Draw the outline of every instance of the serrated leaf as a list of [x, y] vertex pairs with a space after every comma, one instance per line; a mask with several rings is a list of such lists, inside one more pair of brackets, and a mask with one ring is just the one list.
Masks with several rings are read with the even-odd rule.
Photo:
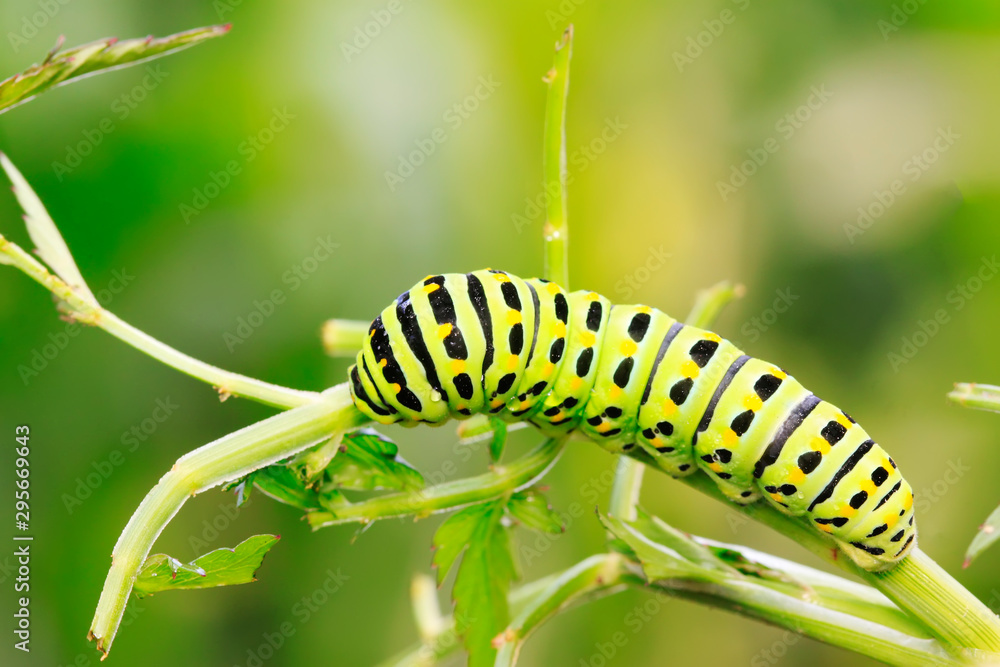
[[554, 533], [564, 532], [565, 527], [561, 518], [551, 507], [543, 495], [537, 491], [530, 489], [512, 494], [507, 509], [512, 517], [527, 527], [541, 532]]
[[229, 25], [203, 27], [159, 38], [150, 37], [119, 41], [114, 38], [103, 39], [66, 50], [50, 52], [43, 62], [0, 82], [0, 114], [46, 90], [86, 76], [135, 64], [227, 33], [229, 29]]
[[434, 542], [436, 548], [434, 562], [438, 569], [439, 583], [451, 568], [457, 557], [465, 551], [458, 569], [452, 596], [455, 601], [456, 629], [463, 637], [469, 656], [469, 667], [493, 666], [496, 655], [492, 640], [509, 622], [508, 594], [515, 571], [508, 532], [503, 523], [506, 501], [500, 500], [472, 506], [457, 513], [444, 522], [435, 535]]
[[1000, 538], [1000, 507], [997, 507], [987, 518], [985, 522], [979, 527], [979, 530], [970, 544], [965, 555], [963, 567], [968, 567], [969, 564], [985, 550]]
[[332, 483], [338, 487], [349, 490], [414, 490], [423, 488], [425, 484], [423, 476], [398, 455], [398, 447], [392, 441], [371, 429], [361, 429], [344, 437], [340, 453], [333, 458], [326, 470]]
[[209, 552], [186, 565], [166, 554], [154, 554], [145, 560], [135, 581], [135, 591], [139, 597], [166, 590], [195, 589], [249, 583], [256, 580], [254, 575], [261, 565], [266, 554], [281, 537], [272, 535], [257, 535], [249, 538], [232, 549], [224, 548]]
[[492, 429], [492, 434], [489, 447], [490, 456], [492, 461], [496, 462], [500, 460], [506, 444], [508, 432], [506, 422], [499, 418], [491, 417], [490, 422]]
[[722, 571], [709, 569], [692, 562], [673, 549], [657, 542], [645, 535], [634, 525], [611, 516], [602, 516], [601, 520], [613, 536], [626, 543], [638, 558], [648, 580], [654, 581], [678, 578], [693, 579], [705, 581], [718, 581], [726, 576]]
[[0, 153], [0, 163], [13, 185], [13, 191], [24, 213], [24, 220], [31, 239], [36, 246], [38, 255], [62, 280], [75, 289], [78, 294], [97, 304], [97, 300], [90, 290], [80, 272], [64, 240], [39, 198], [16, 167], [5, 154]]

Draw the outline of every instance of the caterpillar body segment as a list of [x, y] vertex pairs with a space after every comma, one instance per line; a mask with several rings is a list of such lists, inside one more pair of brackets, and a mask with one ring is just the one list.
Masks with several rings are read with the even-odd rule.
[[805, 516], [814, 528], [830, 534], [853, 560], [866, 570], [887, 569], [903, 558], [916, 542], [912, 492], [892, 460], [846, 413], [817, 397], [775, 365], [751, 357], [712, 332], [685, 325], [656, 309], [639, 305], [617, 306], [592, 291], [567, 292], [556, 284], [540, 279], [525, 280], [501, 271], [485, 270], [471, 273], [428, 276], [387, 307], [372, 323], [368, 338], [350, 372], [352, 397], [360, 410], [379, 423], [436, 424], [485, 412], [510, 421], [528, 421], [550, 436], [575, 430], [614, 452], [642, 446], [669, 473], [678, 477], [700, 470], [712, 477], [726, 496], [741, 504], [763, 499], [791, 516]]

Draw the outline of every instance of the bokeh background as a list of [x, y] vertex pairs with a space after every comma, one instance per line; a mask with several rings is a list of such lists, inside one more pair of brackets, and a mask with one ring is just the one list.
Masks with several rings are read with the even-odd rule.
[[[685, 314], [696, 290], [724, 278], [745, 283], [748, 296], [727, 310], [716, 328], [758, 356], [777, 361], [818, 393], [848, 410], [895, 456], [918, 494], [922, 547], [991, 605], [1000, 604], [1000, 549], [961, 572], [962, 551], [1000, 498], [1000, 416], [956, 408], [944, 399], [953, 381], [1000, 382], [1000, 280], [984, 261], [1000, 251], [1000, 86], [1000, 6], [992, 2], [831, 2], [816, 0], [610, 3], [597, 0], [476, 3], [400, 1], [399, 11], [366, 42], [358, 36], [388, 2], [144, 2], [5, 0], [0, 7], [0, 72], [5, 76], [40, 60], [61, 33], [71, 45], [107, 36], [161, 35], [207, 24], [233, 22], [231, 34], [156, 62], [75, 83], [0, 116], [0, 144], [40, 193], [95, 291], [109, 288], [111, 311], [163, 340], [210, 363], [289, 386], [319, 390], [343, 380], [347, 362], [323, 356], [318, 328], [327, 317], [368, 318], [425, 273], [501, 267], [526, 276], [541, 272], [541, 154], [546, 72], [555, 39], [569, 20], [577, 27], [568, 122], [573, 284]], [[14, 665], [96, 665], [85, 636], [116, 537], [142, 496], [182, 453], [272, 413], [248, 400], [218, 401], [211, 390], [92, 329], [74, 338], [36, 375], [25, 380], [18, 370], [64, 329], [47, 294], [21, 274], [0, 268], [0, 499], [0, 517], [12, 522], [13, 424], [29, 423], [33, 432], [34, 650], [27, 659], [4, 641], [0, 661]], [[118, 635], [111, 665], [239, 665], [287, 620], [296, 632], [266, 665], [371, 665], [415, 641], [407, 593], [413, 573], [430, 571], [430, 538], [440, 519], [377, 524], [352, 543], [353, 528], [309, 532], [296, 511], [259, 496], [231, 519], [230, 497], [216, 490], [190, 502], [156, 546], [184, 560], [264, 531], [283, 535], [253, 586], [159, 595]], [[867, 660], [732, 615], [673, 600], [637, 624], [634, 610], [649, 598], [632, 591], [563, 614], [527, 643], [524, 665], [867, 665]], [[680, 528], [818, 564], [796, 545], [653, 473], [644, 488], [644, 504]], [[605, 504], [613, 459], [594, 446], [578, 445], [548, 477], [554, 506]], [[543, 552], [521, 562], [529, 580], [564, 567], [603, 547], [603, 530], [588, 514]], [[393, 431], [407, 458], [428, 474], [454, 458], [455, 433], [447, 429]], [[349, 577], [335, 596], [303, 622], [291, 608], [323, 583], [329, 569]], [[250, 337], [234, 345], [226, 336], [277, 288], [286, 298]], [[446, 138], [401, 184], [386, 179], [438, 127]], [[28, 246], [12, 195], [0, 193], [0, 232]], [[313, 254], [320, 237], [340, 246], [297, 285], [287, 274]], [[8, 546], [0, 550], [4, 629], [13, 600]], [[286, 125], [259, 151], [244, 144], [268, 125], [278, 110]], [[150, 428], [158, 400], [177, 407], [142, 440], [127, 440], [132, 428]], [[125, 459], [91, 489], [85, 482], [117, 449]], [[480, 447], [461, 468], [462, 475], [484, 470], [488, 456]], [[598, 648], [620, 630], [629, 641], [609, 659]], [[240, 170], [223, 188], [209, 186], [231, 160]], [[945, 321], [929, 336], [919, 334], [940, 310]], [[117, 270], [128, 284], [113, 294]]]

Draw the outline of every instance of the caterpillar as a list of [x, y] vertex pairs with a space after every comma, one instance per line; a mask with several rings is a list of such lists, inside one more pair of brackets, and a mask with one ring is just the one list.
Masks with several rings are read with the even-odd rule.
[[637, 445], [650, 454], [661, 468], [677, 478], [700, 470], [711, 477], [728, 499], [745, 505], [763, 498], [787, 515], [806, 517], [813, 528], [828, 533], [860, 567], [872, 571], [888, 569], [904, 558], [916, 541], [912, 490], [885, 451], [845, 412], [813, 395], [791, 376], [773, 364], [746, 355], [732, 343], [711, 332], [683, 324], [654, 308], [638, 305], [613, 305], [605, 297], [590, 291], [567, 292], [557, 284], [541, 279], [522, 279], [502, 271], [488, 269], [465, 274], [430, 275], [397, 298], [372, 322], [365, 342], [349, 372], [352, 397], [359, 410], [378, 423], [436, 424], [484, 413], [510, 421], [526, 421], [552, 437], [576, 431], [613, 452], [627, 452]]

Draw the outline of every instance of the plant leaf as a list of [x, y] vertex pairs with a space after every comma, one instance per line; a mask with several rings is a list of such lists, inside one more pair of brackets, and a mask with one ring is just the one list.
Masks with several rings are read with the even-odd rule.
[[425, 484], [423, 476], [398, 455], [398, 447], [391, 441], [372, 429], [361, 429], [344, 437], [340, 453], [333, 458], [326, 470], [331, 481], [339, 488], [350, 490], [376, 490], [380, 489], [401, 490], [413, 490], [423, 488]]
[[438, 569], [439, 582], [452, 566], [458, 555], [464, 553], [456, 578], [452, 594], [455, 604], [456, 629], [463, 637], [469, 656], [468, 667], [488, 667], [494, 664], [496, 652], [491, 640], [507, 626], [510, 619], [508, 594], [515, 571], [508, 531], [503, 524], [506, 501], [500, 500], [471, 506], [457, 513], [444, 522], [435, 535], [434, 543], [436, 548], [434, 562]]
[[195, 589], [249, 583], [255, 581], [255, 575], [267, 553], [281, 537], [272, 535], [257, 535], [249, 538], [232, 549], [224, 548], [210, 552], [185, 565], [166, 554], [155, 554], [146, 559], [141, 568], [135, 583], [135, 591], [139, 597], [166, 590]]
[[282, 464], [276, 464], [259, 470], [252, 474], [253, 485], [262, 492], [278, 501], [303, 510], [311, 510], [322, 509], [319, 496], [315, 489], [308, 487], [302, 477], [294, 470]]
[[132, 65], [228, 33], [229, 25], [198, 28], [160, 38], [149, 37], [119, 41], [115, 38], [107, 38], [62, 51], [51, 51], [43, 62], [0, 82], [0, 114], [19, 104], [23, 103], [44, 91], [88, 75]]
[[39, 198], [18, 170], [5, 154], [0, 153], [0, 163], [13, 185], [13, 191], [24, 213], [24, 219], [30, 237], [37, 247], [37, 254], [52, 270], [79, 294], [98, 305], [97, 301], [84, 280], [63, 238]]
[[974, 559], [980, 555], [980, 553], [990, 546], [1000, 538], [1000, 507], [997, 507], [987, 518], [985, 522], [979, 527], [979, 530], [970, 544], [965, 555], [963, 567], [968, 567]]
[[515, 493], [511, 496], [507, 509], [510, 515], [516, 520], [533, 530], [555, 534], [564, 532], [565, 528], [562, 520], [558, 514], [554, 512], [545, 497], [536, 490], [532, 489]]
[[609, 531], [617, 538], [626, 544], [638, 559], [647, 578], [651, 581], [680, 578], [704, 581], [719, 581], [729, 575], [718, 569], [704, 567], [701, 563], [696, 564], [671, 547], [657, 542], [642, 532], [632, 523], [626, 522], [611, 516], [602, 516], [600, 518]]

